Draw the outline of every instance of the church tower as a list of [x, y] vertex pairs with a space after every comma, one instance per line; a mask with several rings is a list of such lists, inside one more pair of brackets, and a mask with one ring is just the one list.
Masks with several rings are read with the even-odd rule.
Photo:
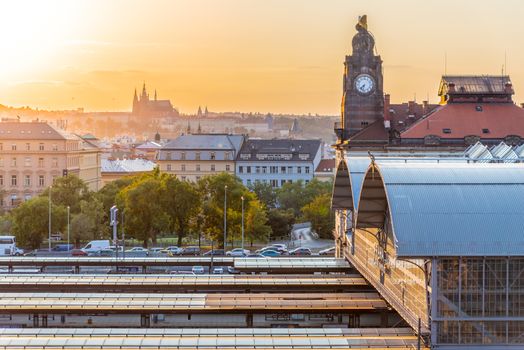
[[139, 99], [138, 101], [137, 91], [135, 87], [133, 102], [132, 110], [132, 114], [137, 115], [139, 112]]
[[380, 56], [374, 54], [375, 41], [372, 35], [367, 29], [367, 18], [365, 14], [364, 16], [359, 17], [359, 21], [356, 26], [357, 32], [352, 40], [352, 55], [346, 56], [344, 66], [342, 112], [341, 110], [343, 134], [339, 135], [343, 141], [348, 139], [356, 133], [376, 121], [383, 120], [383, 86], [382, 63]]

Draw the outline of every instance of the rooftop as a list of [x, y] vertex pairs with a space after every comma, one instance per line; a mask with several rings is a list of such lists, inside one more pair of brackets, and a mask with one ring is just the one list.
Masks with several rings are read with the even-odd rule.
[[152, 171], [157, 166], [154, 162], [148, 160], [142, 159], [120, 159], [114, 160], [102, 159], [101, 164], [101, 173], [122, 173], [145, 172]]
[[186, 135], [181, 135], [174, 140], [169, 142], [164, 147], [163, 145], [162, 150], [196, 150], [200, 149], [209, 150], [233, 150], [238, 151], [240, 148], [244, 139], [244, 135], [214, 134], [190, 134]]
[[295, 161], [312, 161], [320, 150], [321, 142], [320, 140], [306, 140], [284, 139], [272, 139], [268, 140], [256, 139], [250, 139], [245, 142], [236, 160], [272, 161], [278, 160]]
[[45, 122], [14, 122], [8, 121], [10, 122], [0, 122], [0, 140], [56, 140], [77, 139], [77, 137], [64, 131], [58, 129]]

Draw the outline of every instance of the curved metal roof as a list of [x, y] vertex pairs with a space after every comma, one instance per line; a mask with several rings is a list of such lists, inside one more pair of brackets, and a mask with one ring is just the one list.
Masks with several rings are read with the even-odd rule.
[[[524, 256], [524, 164], [483, 164], [449, 163], [430, 164], [416, 163], [399, 164], [388, 162], [378, 163], [369, 167], [363, 187], [359, 205], [361, 209], [357, 214], [357, 227], [371, 223], [379, 226], [383, 217], [388, 205], [398, 256], [417, 257], [440, 256]], [[384, 193], [377, 186], [377, 179], [382, 182]], [[383, 210], [382, 216], [375, 214]], [[385, 195], [381, 202], [379, 197]], [[374, 172], [372, 180], [370, 173]]]

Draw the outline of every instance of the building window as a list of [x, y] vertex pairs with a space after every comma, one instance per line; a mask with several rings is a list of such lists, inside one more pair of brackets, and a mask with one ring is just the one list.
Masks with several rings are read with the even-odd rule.
[[181, 152], [181, 160], [186, 160], [186, 152]]
[[195, 157], [196, 160], [200, 160], [201, 158], [201, 153], [200, 152], [196, 152]]
[[267, 168], [268, 167], [264, 166], [262, 168], [262, 173], [265, 174], [267, 173]]
[[292, 174], [293, 172], [293, 167], [289, 167], [291, 166], [287, 167], [287, 172], [288, 174]]
[[286, 180], [281, 180], [281, 186], [283, 186], [286, 182]]
[[44, 166], [44, 158], [39, 158], [38, 161], [38, 166], [39, 168], [43, 168]]
[[3, 167], [4, 165], [4, 163], [3, 158], [0, 158], [0, 167]]
[[309, 184], [310, 181], [309, 180], [305, 180], [305, 183], [306, 185]]
[[225, 168], [226, 168], [226, 171], [230, 171], [230, 166], [228, 163]]
[[300, 174], [302, 173], [302, 167], [298, 166], [297, 169], [297, 173]]
[[446, 134], [451, 134], [451, 129], [449, 128], [444, 128], [443, 127], [442, 132]]
[[273, 188], [278, 187], [278, 180], [272, 179], [270, 183], [271, 183], [271, 185]]
[[202, 178], [200, 176], [196, 176], [196, 181], [198, 181]]
[[229, 160], [230, 158], [230, 153], [229, 152], [225, 152], [224, 154], [224, 158], [225, 160]]
[[0, 175], [0, 186], [3, 186], [4, 184], [3, 175]]
[[17, 175], [12, 175], [11, 178], [11, 186], [17, 186]]
[[42, 151], [44, 150], [44, 143], [39, 143], [39, 150]]
[[252, 184], [251, 179], [247, 179], [246, 183], [248, 187], [249, 186]]
[[26, 143], [26, 150], [29, 151], [30, 149], [30, 143]]
[[278, 167], [276, 166], [271, 166], [270, 168], [270, 172], [271, 174], [275, 174], [278, 173]]
[[311, 167], [307, 166], [305, 168], [305, 173], [308, 174], [310, 173], [310, 168]]
[[186, 180], [186, 176], [181, 176], [181, 178], [184, 182]]
[[31, 159], [30, 157], [26, 157], [24, 161], [25, 168], [26, 167], [31, 167]]
[[286, 174], [286, 167], [284, 166], [281, 167], [281, 172], [282, 174]]
[[3, 149], [3, 143], [0, 143], [0, 151], [4, 150]]
[[211, 166], [211, 171], [215, 171], [215, 166], [213, 163]]
[[489, 134], [490, 132], [491, 131], [487, 128], [483, 128], [482, 131], [483, 134]]
[[17, 203], [17, 195], [11, 195], [11, 206], [15, 206]]
[[239, 173], [242, 174], [243, 172], [243, 166], [239, 166]]
[[201, 171], [200, 164], [197, 164], [196, 167], [196, 171], [199, 172]]
[[26, 187], [30, 187], [31, 185], [31, 179], [30, 175], [25, 175], [24, 180], [24, 186]]
[[210, 160], [215, 160], [216, 158], [216, 153], [215, 152], [211, 152], [210, 155]]
[[166, 160], [171, 160], [172, 159], [171, 156], [171, 152], [166, 152]]
[[17, 159], [18, 158], [14, 157], [11, 159], [11, 165], [12, 167], [16, 167], [17, 165]]
[[172, 168], [171, 164], [167, 164], [166, 169], [167, 167], [167, 171], [171, 171], [172, 169]]
[[260, 166], [256, 166], [256, 174], [259, 174], [261, 169], [260, 170]]
[[365, 121], [361, 121], [361, 126], [368, 126], [369, 122]]
[[246, 169], [247, 167], [247, 173], [251, 173], [251, 166], [247, 166]]
[[52, 150], [54, 151], [58, 151], [58, 145], [57, 144], [53, 144], [52, 146]]
[[12, 144], [11, 150], [12, 149], [14, 151], [18, 150], [17, 149], [17, 148], [16, 144]]
[[44, 187], [45, 185], [45, 180], [44, 175], [39, 175], [39, 187]]
[[56, 158], [52, 158], [52, 166], [53, 168], [57, 168], [58, 166], [58, 159]]
[[181, 166], [181, 171], [186, 171], [186, 166], [187, 165], [183, 164]]

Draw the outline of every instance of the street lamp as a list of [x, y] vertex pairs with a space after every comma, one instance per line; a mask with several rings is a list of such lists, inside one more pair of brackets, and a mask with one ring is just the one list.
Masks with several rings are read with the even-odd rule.
[[241, 196], [242, 211], [241, 228], [242, 241], [241, 245], [242, 249], [242, 253], [244, 253], [244, 196]]
[[227, 185], [225, 185], [224, 188], [224, 234], [223, 232], [224, 238], [224, 251], [226, 250], [227, 240]]
[[51, 195], [52, 190], [52, 186], [50, 186], [49, 189], [49, 202], [48, 221], [48, 249], [50, 253], [51, 251], [51, 233], [52, 227], [51, 229], [52, 222], [51, 213], [52, 209], [51, 208], [52, 204]]
[[69, 253], [70, 247], [70, 206], [67, 206], [67, 250]]

